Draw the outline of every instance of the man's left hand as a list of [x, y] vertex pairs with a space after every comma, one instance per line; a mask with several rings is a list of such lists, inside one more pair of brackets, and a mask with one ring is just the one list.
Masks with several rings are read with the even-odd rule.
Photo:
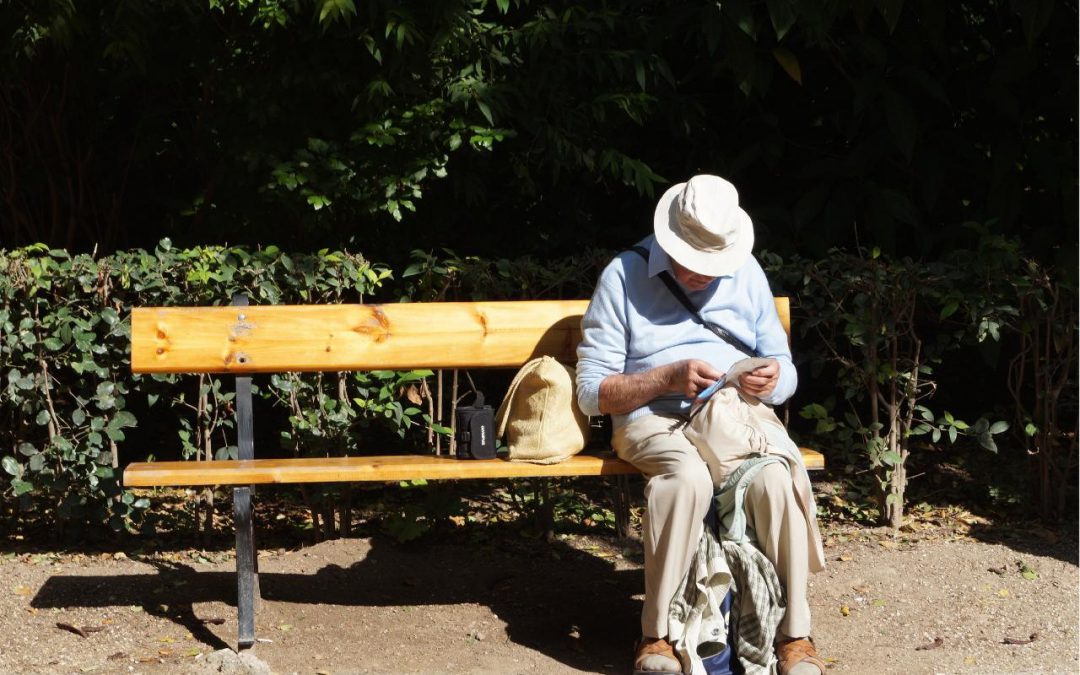
[[775, 388], [779, 378], [780, 370], [779, 362], [774, 359], [770, 359], [769, 363], [741, 376], [739, 380], [739, 388], [745, 393], [760, 398], [768, 396]]

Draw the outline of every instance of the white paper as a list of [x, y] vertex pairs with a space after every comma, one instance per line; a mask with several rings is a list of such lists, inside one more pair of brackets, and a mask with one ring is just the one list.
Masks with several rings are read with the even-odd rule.
[[701, 405], [724, 386], [736, 386], [741, 376], [758, 368], [768, 365], [771, 359], [759, 357], [751, 357], [736, 361], [722, 377], [699, 394], [694, 401], [694, 405]]

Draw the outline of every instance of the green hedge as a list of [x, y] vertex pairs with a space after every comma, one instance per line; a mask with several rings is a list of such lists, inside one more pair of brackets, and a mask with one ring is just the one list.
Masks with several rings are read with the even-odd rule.
[[[5, 478], [0, 503], [51, 521], [105, 523], [122, 530], [149, 504], [119, 486], [121, 464], [158, 452], [188, 458], [235, 458], [231, 387], [207, 376], [131, 376], [129, 365], [130, 307], [227, 304], [234, 293], [246, 293], [254, 304], [364, 302], [377, 293], [380, 301], [587, 297], [611, 251], [590, 251], [557, 261], [484, 259], [418, 251], [396, 281], [389, 267], [344, 250], [288, 255], [274, 247], [259, 249], [208, 247], [176, 250], [164, 239], [154, 251], [131, 250], [101, 258], [35, 246], [0, 253], [0, 460]], [[854, 469], [868, 469], [880, 479], [881, 515], [897, 525], [902, 515], [905, 466], [915, 435], [934, 443], [971, 435], [990, 448], [1005, 422], [965, 422], [948, 410], [962, 404], [972, 382], [941, 382], [936, 369], [948, 358], [977, 359], [970, 346], [988, 339], [1001, 343], [999, 361], [1029, 376], [1000, 383], [1013, 397], [993, 404], [995, 414], [1009, 416], [1020, 445], [1039, 459], [1038, 471], [1058, 478], [1040, 485], [1061, 506], [1075, 475], [1076, 280], [1060, 279], [1021, 255], [1015, 243], [983, 236], [979, 248], [933, 264], [887, 258], [874, 251], [834, 251], [819, 261], [761, 255], [778, 292], [792, 295], [806, 389], [799, 400], [802, 431], [823, 434], [822, 444]], [[419, 445], [446, 431], [431, 403], [430, 370], [402, 372], [282, 374], [258, 380], [257, 393], [281, 415], [281, 451], [297, 454], [351, 454], [365, 451], [386, 434], [410, 435]], [[125, 439], [137, 425], [140, 436], [153, 436], [139, 454]], [[1053, 398], [1032, 384], [1051, 382]]]
[[[56, 522], [106, 522], [119, 531], [150, 504], [120, 487], [121, 464], [158, 453], [193, 458], [235, 458], [231, 386], [209, 376], [133, 376], [130, 372], [130, 309], [135, 306], [227, 305], [234, 293], [246, 293], [253, 304], [364, 302], [379, 290], [382, 300], [492, 298], [585, 297], [606, 254], [550, 263], [531, 259], [486, 261], [443, 251], [437, 255], [416, 251], [398, 289], [382, 288], [392, 276], [390, 268], [344, 250], [289, 255], [272, 246], [256, 250], [210, 246], [179, 250], [164, 239], [153, 251], [131, 250], [100, 257], [35, 246], [0, 252], [0, 370], [0, 460], [6, 480], [2, 494], [3, 503]], [[279, 433], [282, 449], [298, 454], [349, 454], [361, 451], [372, 425], [380, 426], [374, 435], [427, 431], [428, 435], [448, 432], [420, 407], [431, 371], [377, 371], [369, 373], [279, 374], [260, 382], [255, 391], [287, 419]], [[155, 431], [155, 445], [138, 453], [123, 442], [136, 425], [145, 435]], [[134, 411], [152, 411], [152, 420], [139, 420]]]
[[16, 497], [20, 510], [55, 510], [56, 520], [108, 521], [119, 530], [135, 512], [149, 504], [119, 487], [120, 454], [126, 431], [140, 423], [131, 410], [133, 397], [145, 397], [147, 405], [171, 410], [186, 457], [199, 452], [221, 457], [236, 452], [221, 432], [230, 425], [230, 395], [208, 378], [132, 377], [129, 365], [130, 308], [134, 306], [227, 304], [233, 293], [246, 292], [254, 303], [361, 302], [390, 276], [389, 269], [346, 251], [322, 251], [307, 255], [288, 255], [273, 247], [252, 251], [237, 248], [203, 247], [177, 251], [164, 239], [154, 251], [132, 250], [101, 258], [35, 246], [0, 253], [0, 371], [4, 380], [0, 404], [0, 440], [3, 471], [10, 477], [4, 497]]

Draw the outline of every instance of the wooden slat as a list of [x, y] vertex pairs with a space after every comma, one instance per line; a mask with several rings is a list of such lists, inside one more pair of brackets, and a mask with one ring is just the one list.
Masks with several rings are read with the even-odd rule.
[[378, 481], [505, 478], [541, 476], [616, 475], [636, 472], [632, 466], [611, 455], [582, 455], [575, 456], [556, 464], [545, 465], [502, 460], [460, 460], [449, 456], [400, 455], [334, 458], [310, 458], [181, 462], [134, 463], [128, 466], [124, 475], [125, 486], [254, 484], [281, 483]]
[[787, 297], [774, 297], [774, 303], [781, 323], [788, 336], [789, 346], [791, 341], [790, 316], [790, 299]]
[[[436, 368], [515, 367], [536, 356], [547, 354], [573, 363], [587, 300], [454, 303], [412, 303], [377, 305], [347, 305], [135, 308], [132, 313], [132, 372], [140, 373], [262, 372]], [[786, 331], [790, 323], [787, 298], [776, 298], [777, 309]]]
[[[447, 456], [402, 455], [336, 458], [318, 458], [132, 463], [124, 471], [124, 486], [130, 487], [332, 482], [373, 482], [424, 479], [428, 480], [590, 476], [632, 474], [639, 473], [633, 466], [616, 458], [612, 453], [579, 454], [557, 464], [544, 465], [495, 459], [491, 460], [460, 460]], [[820, 453], [801, 448], [805, 465], [811, 470], [824, 468], [824, 459]]]
[[807, 448], [799, 448], [805, 466], [808, 471], [816, 471], [825, 469], [825, 462], [824, 457], [820, 452]]
[[563, 301], [448, 303], [410, 303], [379, 305], [337, 305], [163, 308], [136, 308], [132, 314], [132, 371], [139, 373], [259, 372], [519, 366], [536, 355], [550, 355], [573, 362], [576, 345], [580, 340], [580, 322], [587, 300]]

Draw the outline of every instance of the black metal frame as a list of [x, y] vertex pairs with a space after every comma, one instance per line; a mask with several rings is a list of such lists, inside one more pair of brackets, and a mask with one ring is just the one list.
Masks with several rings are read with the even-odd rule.
[[[238, 650], [252, 647], [255, 642], [255, 613], [259, 595], [257, 550], [254, 540], [252, 506], [253, 486], [234, 487], [233, 496], [236, 543], [237, 603], [238, 617]], [[235, 398], [239, 460], [254, 460], [253, 417], [251, 383], [251, 377], [236, 377]], [[233, 297], [232, 305], [242, 308], [248, 306], [248, 297], [238, 294]], [[238, 323], [245, 321], [244, 310], [240, 309], [238, 313]]]

